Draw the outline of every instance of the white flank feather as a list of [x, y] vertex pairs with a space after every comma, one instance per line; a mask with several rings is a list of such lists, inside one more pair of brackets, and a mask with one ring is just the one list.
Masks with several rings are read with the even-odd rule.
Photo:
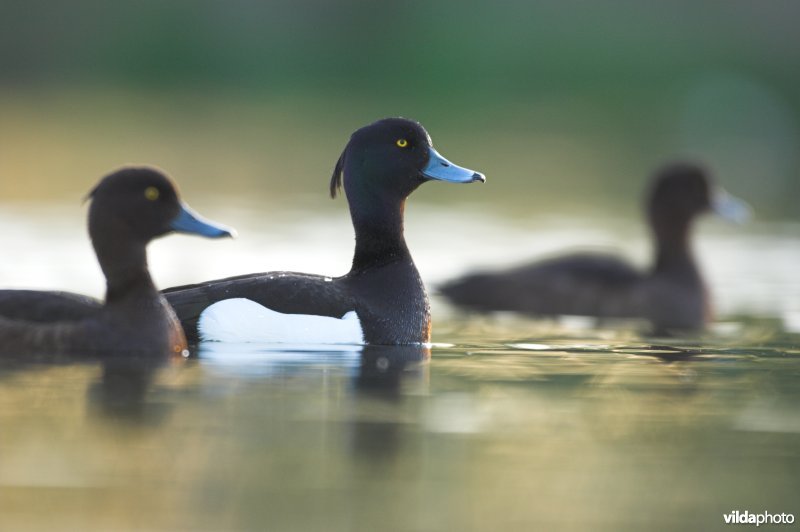
[[243, 298], [232, 298], [212, 304], [203, 311], [198, 322], [198, 330], [201, 341], [266, 343], [325, 344], [345, 344], [358, 345], [364, 343], [363, 331], [357, 314], [354, 310], [347, 313], [341, 318], [302, 314], [285, 314], [271, 310], [251, 300]]

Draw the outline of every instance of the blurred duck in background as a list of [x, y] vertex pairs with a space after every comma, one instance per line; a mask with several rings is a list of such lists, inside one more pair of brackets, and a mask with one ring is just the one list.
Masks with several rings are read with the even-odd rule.
[[742, 222], [751, 216], [749, 207], [717, 186], [703, 167], [685, 162], [677, 162], [661, 168], [653, 178], [647, 198], [646, 209], [654, 240], [654, 263], [648, 271], [640, 271], [617, 257], [598, 254], [578, 253], [553, 258], [500, 271], [474, 273], [451, 281], [438, 288], [439, 292], [457, 306], [480, 311], [515, 311], [538, 316], [565, 315], [594, 316], [600, 318], [642, 318], [650, 321], [656, 332], [702, 329], [709, 321], [712, 315], [708, 291], [692, 252], [690, 240], [693, 222], [697, 216], [712, 211], [730, 220]]
[[91, 202], [88, 219], [89, 232], [95, 252], [107, 282], [105, 303], [77, 294], [23, 290], [0, 291], [0, 355], [39, 355], [102, 356], [132, 355], [149, 357], [184, 352], [187, 348], [186, 340], [175, 314], [155, 287], [148, 271], [146, 247], [151, 240], [172, 232], [181, 232], [215, 238], [232, 236], [232, 230], [201, 218], [180, 200], [173, 184], [163, 173], [150, 168], [123, 168], [103, 178], [90, 193]]

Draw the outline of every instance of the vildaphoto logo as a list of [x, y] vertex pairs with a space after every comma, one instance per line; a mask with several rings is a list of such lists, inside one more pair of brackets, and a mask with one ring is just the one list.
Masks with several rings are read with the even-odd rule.
[[759, 526], [763, 524], [793, 524], [795, 520], [794, 514], [782, 513], [771, 514], [765, 511], [761, 513], [752, 513], [746, 510], [744, 511], [735, 510], [727, 514], [723, 514], [725, 524], [747, 524]]

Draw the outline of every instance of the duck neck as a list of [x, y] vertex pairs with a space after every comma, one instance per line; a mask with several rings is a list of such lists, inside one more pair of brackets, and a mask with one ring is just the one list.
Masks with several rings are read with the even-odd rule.
[[96, 254], [102, 270], [106, 278], [106, 305], [121, 304], [134, 298], [138, 299], [158, 294], [148, 270], [146, 247], [146, 243], [122, 238], [115, 239], [107, 238], [93, 239]]
[[671, 220], [667, 223], [660, 223], [655, 219], [653, 226], [655, 241], [654, 272], [659, 273], [696, 273], [695, 263], [690, 244], [691, 220]]
[[404, 238], [404, 211], [405, 199], [393, 201], [372, 201], [360, 203], [358, 209], [351, 209], [351, 216], [355, 232], [356, 244], [351, 273], [358, 273], [377, 266], [410, 258], [410, 254]]

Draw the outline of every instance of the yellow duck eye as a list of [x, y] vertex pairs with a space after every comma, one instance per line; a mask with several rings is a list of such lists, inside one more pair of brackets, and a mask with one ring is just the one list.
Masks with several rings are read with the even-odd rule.
[[396, 145], [401, 148], [404, 148], [408, 146], [408, 142], [406, 139], [402, 138], [396, 141]]
[[150, 201], [154, 201], [158, 199], [160, 195], [159, 191], [155, 186], [150, 186], [145, 189], [144, 194], [145, 198]]

